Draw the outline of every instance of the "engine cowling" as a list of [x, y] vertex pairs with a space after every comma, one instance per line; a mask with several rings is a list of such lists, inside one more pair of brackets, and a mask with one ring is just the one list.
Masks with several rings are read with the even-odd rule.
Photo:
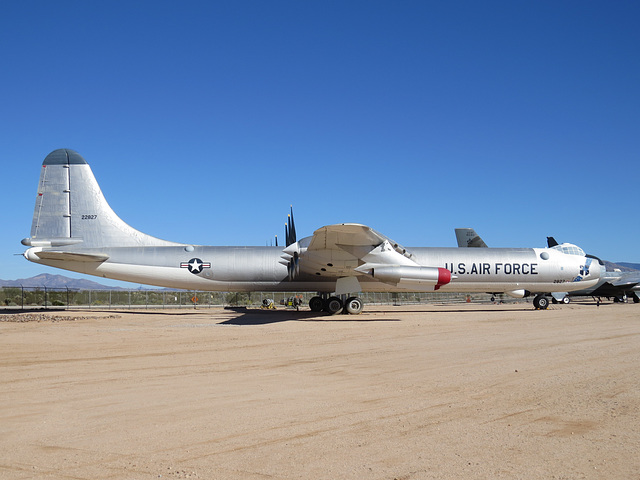
[[377, 266], [370, 269], [370, 275], [380, 281], [386, 283], [412, 285], [420, 285], [424, 284], [433, 285], [435, 290], [439, 289], [442, 285], [448, 284], [451, 280], [452, 276], [450, 271], [446, 269], [438, 267], [395, 265], [397, 266]]

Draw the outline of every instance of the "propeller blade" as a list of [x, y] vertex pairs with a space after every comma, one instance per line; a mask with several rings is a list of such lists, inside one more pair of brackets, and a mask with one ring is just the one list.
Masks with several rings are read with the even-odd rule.
[[290, 244], [290, 239], [288, 225], [289, 224], [285, 223], [285, 246], [289, 246]]
[[291, 240], [294, 244], [297, 240], [295, 226], [293, 213], [292, 204], [290, 207], [290, 217], [291, 221], [290, 230]]

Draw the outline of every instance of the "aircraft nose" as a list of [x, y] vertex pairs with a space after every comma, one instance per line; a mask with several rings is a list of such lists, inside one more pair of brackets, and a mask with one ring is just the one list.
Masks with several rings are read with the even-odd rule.
[[577, 281], [584, 280], [591, 280], [598, 279], [600, 276], [601, 270], [597, 261], [591, 258], [587, 257], [582, 257], [579, 267], [579, 272], [578, 277], [582, 278], [576, 278]]

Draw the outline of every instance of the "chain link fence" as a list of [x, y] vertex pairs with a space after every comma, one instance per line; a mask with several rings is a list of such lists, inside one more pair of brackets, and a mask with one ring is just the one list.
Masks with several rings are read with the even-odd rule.
[[[264, 299], [272, 299], [276, 305], [291, 305], [294, 298], [302, 299], [302, 305], [308, 305], [308, 300], [316, 294], [309, 292], [208, 292], [176, 290], [77, 290], [66, 288], [50, 288], [44, 287], [0, 287], [0, 308], [47, 308], [51, 307], [80, 308], [172, 308], [238, 306], [262, 306]], [[492, 298], [491, 294], [420, 293], [403, 292], [401, 293], [360, 293], [360, 297], [365, 304], [398, 305], [429, 303], [439, 303], [490, 302]]]

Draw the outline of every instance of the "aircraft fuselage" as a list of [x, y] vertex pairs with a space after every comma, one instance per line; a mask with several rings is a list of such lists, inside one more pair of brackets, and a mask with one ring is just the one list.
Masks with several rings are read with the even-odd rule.
[[[281, 247], [215, 246], [185, 245], [181, 246], [135, 247], [111, 247], [104, 249], [70, 248], [66, 251], [86, 254], [108, 254], [109, 259], [103, 263], [40, 258], [35, 253], [42, 251], [42, 247], [33, 247], [24, 252], [28, 260], [50, 266], [113, 279], [166, 287], [210, 291], [295, 291], [332, 292], [335, 287], [335, 276], [328, 265], [314, 273], [302, 272], [290, 281], [287, 267], [279, 262], [282, 252]], [[522, 289], [537, 292], [561, 290], [568, 291], [595, 284], [597, 279], [590, 281], [585, 278], [585, 258], [568, 256], [549, 249], [523, 248], [519, 249], [503, 248], [467, 249], [430, 247], [408, 248], [417, 264], [444, 268], [450, 271], [455, 279], [439, 288], [442, 292], [500, 292]], [[420, 285], [399, 286], [380, 282], [367, 276], [358, 276], [362, 290], [367, 292], [422, 291]], [[424, 291], [434, 291], [431, 286]]]

